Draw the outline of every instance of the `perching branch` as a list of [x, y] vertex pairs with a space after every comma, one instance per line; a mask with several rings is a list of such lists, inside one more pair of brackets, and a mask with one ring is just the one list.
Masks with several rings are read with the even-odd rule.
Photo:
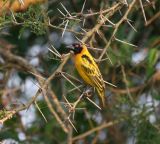
[[[5, 51], [1, 49], [0, 50], [0, 55], [6, 60], [10, 63], [18, 64], [23, 71], [26, 71], [31, 72], [36, 75], [38, 76], [36, 77], [40, 85], [40, 89], [39, 89], [34, 97], [26, 104], [14, 110], [10, 111], [10, 115], [0, 120], [1, 123], [3, 123], [10, 118], [15, 114], [30, 107], [31, 103], [32, 105], [36, 99], [41, 92], [44, 96], [47, 101], [48, 99], [46, 99], [47, 95], [48, 87], [50, 82], [56, 75], [58, 73], [63, 69], [63, 67], [68, 60], [70, 56], [70, 54], [63, 56], [62, 62], [53, 74], [47, 79], [45, 81], [40, 78], [41, 77], [42, 77], [40, 73], [33, 67], [24, 59], [9, 52]], [[58, 115], [54, 112], [53, 113], [53, 109], [51, 109], [51, 105], [49, 105], [49, 107], [57, 120], [60, 124], [64, 130], [66, 132], [67, 132], [67, 128], [65, 128], [60, 119]], [[60, 105], [58, 104], [59, 105], [55, 104], [60, 107]], [[59, 108], [57, 109], [61, 109], [63, 108]], [[58, 111], [60, 112], [63, 110]], [[52, 93], [51, 91], [50, 93]], [[48, 105], [48, 101], [47, 102]], [[63, 112], [64, 114], [64, 111]]]

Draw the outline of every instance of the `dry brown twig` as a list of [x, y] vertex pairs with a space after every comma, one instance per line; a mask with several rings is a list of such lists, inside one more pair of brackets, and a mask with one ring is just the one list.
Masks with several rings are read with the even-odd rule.
[[[83, 97], [85, 97], [88, 101], [89, 99], [89, 103], [90, 102], [99, 109], [101, 110], [101, 108], [94, 102], [89, 98], [90, 94], [88, 93], [90, 93], [90, 89], [88, 89], [82, 93], [74, 103], [70, 103], [64, 95], [64, 98], [66, 102], [67, 103], [64, 103], [67, 108], [69, 112], [69, 114], [67, 118], [68, 122], [69, 122], [76, 132], [78, 132], [72, 121], [73, 118], [73, 121], [74, 119], [74, 118], [76, 110], [83, 110], [86, 108], [77, 108], [78, 103], [79, 104]], [[71, 119], [71, 116], [74, 117], [72, 118]]]
[[148, 26], [158, 18], [160, 18], [160, 11], [158, 12], [151, 18], [145, 23], [145, 26]]
[[69, 114], [67, 118], [68, 122], [69, 122], [76, 132], [78, 132], [71, 119], [71, 116], [73, 116], [73, 121], [74, 119], [76, 109], [80, 109], [78, 108], [77, 107], [77, 106], [85, 94], [84, 91], [74, 103], [70, 103], [64, 95], [64, 98], [66, 102], [65, 106], [66, 106], [69, 112]]
[[[42, 77], [41, 75], [36, 69], [29, 64], [28, 63], [26, 60], [18, 56], [14, 55], [9, 52], [4, 52], [4, 50], [0, 49], [0, 53], [2, 57], [6, 60], [8, 60], [8, 62], [13, 63], [11, 62], [15, 62], [23, 69], [21, 70], [25, 70], [30, 71], [36, 75], [40, 76], [41, 77], [37, 77], [38, 80], [40, 85], [40, 88], [32, 99], [26, 104], [14, 110], [10, 111], [10, 115], [0, 120], [0, 123], [3, 123], [11, 117], [20, 111], [24, 110], [29, 108], [31, 104], [33, 104], [40, 93], [41, 93], [41, 91], [44, 96], [47, 103], [48, 104], [49, 104], [47, 100], [49, 99], [46, 99], [47, 95], [48, 86], [50, 82], [56, 75], [58, 73], [61, 71], [65, 64], [68, 60], [70, 56], [70, 54], [66, 55], [62, 57], [62, 62], [53, 74], [46, 80], [45, 81], [40, 78]], [[65, 132], [69, 131], [67, 130], [69, 129], [65, 128], [61, 121], [59, 117], [56, 113], [53, 112], [53, 109], [51, 109], [51, 105], [49, 105], [49, 107], [52, 113], [55, 117], [59, 123], [62, 127]], [[58, 105], [59, 107], [61, 106], [59, 105]], [[58, 108], [61, 109], [63, 108]]]
[[119, 21], [119, 22], [116, 23], [114, 27], [114, 31], [113, 31], [112, 35], [108, 41], [108, 42], [104, 48], [103, 51], [100, 56], [98, 60], [100, 61], [102, 59], [108, 48], [111, 44], [111, 43], [114, 39], [115, 38], [115, 34], [116, 34], [120, 25], [127, 19], [129, 18], [127, 18], [130, 12], [133, 8], [134, 7], [137, 0], [133, 0], [129, 5], [128, 3], [128, 8], [124, 15], [123, 16]]
[[100, 28], [104, 23], [105, 22], [107, 21], [109, 17], [113, 15], [116, 11], [122, 7], [122, 4], [120, 3], [115, 4], [112, 8], [111, 6], [110, 10], [109, 8], [107, 12], [108, 12], [105, 17], [108, 17], [104, 20], [105, 19], [100, 20], [100, 22], [94, 26], [94, 29], [93, 27], [90, 31], [89, 30], [83, 38], [82, 41], [84, 44], [88, 39], [89, 38], [99, 29], [100, 29]]
[[66, 127], [61, 119], [53, 108], [51, 103], [50, 100], [49, 100], [47, 95], [44, 95], [44, 97], [49, 109], [50, 109], [51, 113], [53, 114], [57, 121], [65, 132], [68, 133], [68, 128]]
[[97, 131], [99, 131], [105, 128], [110, 127], [120, 122], [122, 122], [122, 120], [114, 120], [116, 121], [106, 122], [105, 123], [90, 130], [86, 132], [84, 132], [84, 133], [74, 137], [73, 138], [72, 140], [75, 141], [82, 139], [83, 139], [88, 136]]
[[[47, 98], [47, 94], [46, 90], [49, 83], [55, 76], [58, 72], [59, 73], [68, 59], [65, 59], [56, 71], [44, 82], [44, 79], [43, 81], [38, 77], [37, 78], [40, 84], [41, 88], [41, 90], [40, 89], [38, 90], [36, 94], [31, 100], [31, 101], [24, 106], [20, 108], [19, 107], [16, 111], [16, 113], [21, 110], [23, 110], [27, 108], [35, 101], [37, 97], [41, 92], [42, 90], [42, 92], [45, 98], [46, 96]], [[13, 55], [10, 53], [9, 53], [4, 54], [2, 51], [1, 49], [1, 54], [3, 53], [3, 55], [6, 59], [7, 57], [9, 61], [11, 61], [16, 58], [16, 60], [21, 67], [25, 69], [29, 69], [27, 70], [32, 72], [30, 73], [33, 73], [38, 76], [38, 75], [40, 75], [34, 68], [27, 63], [26, 62], [25, 60], [19, 57], [17, 57]], [[118, 4], [112, 7], [112, 8], [102, 12], [100, 12], [101, 14], [111, 11], [119, 6], [121, 4]], [[13, 19], [15, 24], [20, 25], [18, 24], [22, 24], [23, 23], [18, 23], [15, 18], [12, 12]], [[63, 5], [64, 4], [61, 4], [64, 9], [71, 18], [72, 16]], [[104, 20], [102, 24], [102, 22], [98, 25], [94, 28], [97, 30], [104, 22]], [[87, 36], [86, 38], [88, 38], [92, 33], [93, 32], [89, 32], [88, 34], [87, 32]], [[60, 58], [60, 55], [55, 51], [56, 56], [59, 56]], [[49, 26], [53, 26], [50, 23], [49, 21]], [[66, 26], [64, 30], [63, 28], [63, 33], [66, 29]], [[87, 16], [91, 16], [89, 15], [85, 15], [85, 17]], [[105, 19], [106, 21], [109, 19]], [[85, 42], [85, 38], [83, 39]], [[94, 14], [99, 14], [97, 13], [96, 13]], [[82, 9], [84, 9], [83, 7]], [[94, 33], [94, 30], [93, 31]]]
[[[74, 15], [68, 11], [62, 3], [61, 5], [66, 14], [65, 14], [60, 10], [58, 9], [62, 16], [63, 16], [63, 20], [62, 25], [56, 26], [51, 24], [49, 17], [48, 20], [47, 26], [52, 28], [57, 29], [62, 31], [62, 38], [66, 30], [67, 31], [71, 32], [77, 35], [83, 36], [81, 42], [86, 43], [91, 37], [90, 43], [95, 40], [95, 32], [102, 38], [106, 45], [105, 45], [104, 49], [93, 49], [102, 52], [98, 59], [98, 62], [101, 62], [103, 57], [106, 53], [107, 50], [110, 46], [113, 40], [126, 44], [133, 46], [136, 46], [129, 43], [121, 40], [116, 37], [117, 32], [122, 23], [126, 21], [130, 25], [135, 32], [136, 30], [132, 25], [128, 17], [130, 13], [133, 9], [137, 1], [138, 0], [133, 0], [129, 3], [125, 0], [125, 3], [118, 2], [111, 7], [107, 9], [101, 10], [98, 12], [94, 12], [83, 14], [84, 9], [86, 1], [85, 0], [80, 13], [77, 13]], [[66, 73], [62, 72], [64, 66], [70, 57], [70, 54], [65, 55], [61, 56], [53, 46], [52, 49], [49, 49], [52, 53], [60, 59], [62, 58], [62, 62], [54, 72], [50, 76], [50, 77], [45, 80], [37, 70], [26, 62], [23, 58], [14, 55], [10, 53], [7, 53], [0, 49], [0, 54], [7, 60], [11, 63], [14, 61], [16, 61], [20, 67], [24, 70], [30, 71], [38, 80], [40, 85], [39, 89], [33, 98], [26, 104], [12, 111], [8, 112], [7, 116], [0, 120], [0, 124], [4, 122], [20, 111], [24, 110], [30, 107], [30, 105], [36, 102], [36, 99], [40, 93], [42, 93], [49, 108], [51, 112], [64, 131], [68, 134], [68, 142], [70, 143], [77, 140], [82, 139], [95, 132], [114, 125], [122, 121], [120, 120], [112, 121], [101, 125], [86, 132], [73, 138], [72, 137], [72, 130], [73, 128], [77, 131], [72, 121], [71, 115], [74, 121], [74, 116], [77, 109], [77, 106], [84, 96], [83, 92], [79, 97], [74, 103], [70, 103], [65, 97], [66, 102], [65, 104], [69, 112], [69, 115], [65, 112], [60, 103], [53, 90], [51, 90], [50, 83], [55, 77], [58, 73], [72, 85], [74, 86], [73, 90], [77, 90], [81, 92], [80, 86], [76, 86], [72, 81], [77, 79], [70, 76]], [[83, 19], [84, 23], [87, 18], [98, 14], [98, 21], [92, 29], [88, 31], [84, 30], [82, 32], [78, 32], [73, 29], [68, 28], [69, 21], [76, 20], [80, 21]], [[100, 29], [107, 21], [114, 29], [111, 36], [108, 41], [103, 34]], [[113, 15], [125, 5], [127, 5], [127, 9], [121, 19], [117, 23], [113, 23], [110, 19]], [[112, 89], [113, 93], [118, 91], [122, 93], [126, 93], [130, 94], [133, 90], [133, 92], [137, 91], [144, 86], [133, 89], [128, 88], [127, 80], [124, 69], [122, 68], [125, 84], [126, 82], [126, 87], [125, 91], [118, 89]], [[142, 1], [139, 0], [145, 21], [146, 21], [146, 18], [144, 10]], [[157, 18], [158, 13], [151, 19], [145, 24], [148, 25]], [[24, 23], [18, 23], [15, 18], [13, 13], [12, 15], [13, 19], [13, 23], [17, 25], [21, 25]], [[48, 96], [48, 94], [51, 96], [54, 103], [57, 108], [55, 110]], [[63, 119], [67, 119], [72, 127], [64, 125]], [[93, 103], [87, 96], [86, 98]]]

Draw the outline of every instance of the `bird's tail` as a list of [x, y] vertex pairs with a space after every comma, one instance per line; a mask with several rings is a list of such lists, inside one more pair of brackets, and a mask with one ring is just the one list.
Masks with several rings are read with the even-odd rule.
[[103, 89], [96, 88], [97, 91], [100, 98], [100, 100], [104, 109], [105, 105], [106, 107], [105, 100], [105, 90]]

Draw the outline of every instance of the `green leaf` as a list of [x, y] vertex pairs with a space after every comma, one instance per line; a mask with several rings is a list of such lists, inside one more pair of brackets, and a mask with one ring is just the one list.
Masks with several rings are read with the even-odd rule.
[[148, 57], [148, 65], [150, 66], [154, 66], [158, 59], [158, 50], [155, 48], [151, 48], [153, 49], [149, 50]]
[[147, 74], [147, 79], [150, 78], [150, 75], [151, 77], [155, 69], [154, 66], [156, 63], [158, 59], [158, 50], [155, 48], [153, 48], [149, 50], [147, 58], [147, 68], [146, 66]]
[[137, 140], [136, 144], [159, 144], [160, 139], [160, 135], [158, 131], [150, 122], [146, 120], [147, 121], [141, 121], [143, 122], [139, 123], [137, 130]]

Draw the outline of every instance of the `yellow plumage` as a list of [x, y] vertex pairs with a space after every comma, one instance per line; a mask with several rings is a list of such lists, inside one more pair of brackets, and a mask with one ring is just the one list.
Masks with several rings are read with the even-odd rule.
[[89, 52], [86, 46], [82, 44], [73, 44], [74, 49], [73, 50], [75, 54], [74, 55], [74, 60], [75, 66], [80, 75], [86, 83], [94, 87], [95, 87], [102, 102], [103, 106], [105, 106], [105, 85], [101, 74], [99, 69], [92, 56]]

